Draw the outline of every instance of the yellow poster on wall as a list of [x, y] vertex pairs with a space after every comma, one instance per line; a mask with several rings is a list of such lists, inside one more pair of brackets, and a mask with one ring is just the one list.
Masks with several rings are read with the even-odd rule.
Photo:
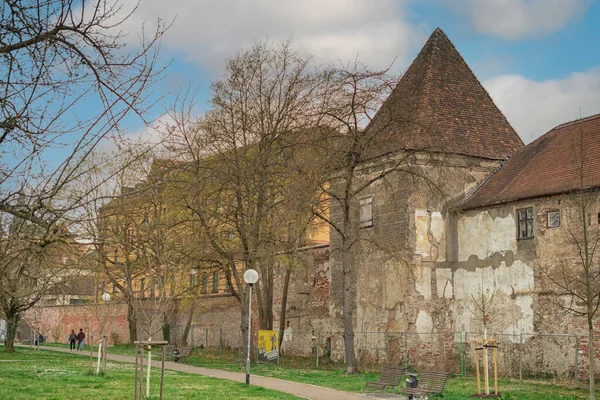
[[258, 330], [258, 362], [264, 362], [277, 363], [279, 356], [279, 332], [274, 330]]

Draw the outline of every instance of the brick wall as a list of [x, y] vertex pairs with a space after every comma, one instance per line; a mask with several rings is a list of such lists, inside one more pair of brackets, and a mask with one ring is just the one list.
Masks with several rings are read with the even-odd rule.
[[76, 305], [54, 306], [41, 307], [30, 310], [24, 315], [24, 319], [39, 330], [46, 338], [48, 342], [55, 342], [68, 343], [68, 336], [70, 331], [74, 329], [76, 333], [83, 328], [87, 336], [99, 334], [101, 326], [106, 319], [105, 328], [105, 332], [109, 335], [114, 332], [119, 335], [120, 341], [127, 341], [129, 336], [126, 317], [127, 307], [123, 304], [111, 304], [107, 306], [103, 304], [98, 305], [92, 304], [87, 305]]

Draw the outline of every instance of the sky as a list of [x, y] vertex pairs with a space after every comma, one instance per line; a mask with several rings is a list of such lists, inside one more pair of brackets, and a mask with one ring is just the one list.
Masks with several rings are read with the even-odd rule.
[[[317, 60], [325, 63], [352, 60], [358, 56], [361, 62], [372, 68], [386, 67], [395, 60], [391, 71], [400, 74], [407, 68], [436, 26], [440, 27], [451, 40], [526, 144], [558, 124], [600, 112], [600, 3], [592, 0], [169, 0], [141, 0], [139, 7], [122, 28], [134, 38], [144, 23], [147, 30], [159, 19], [173, 23], [162, 41], [161, 62], [171, 62], [164, 79], [155, 87], [153, 96], [165, 98], [153, 111], [153, 118], [159, 118], [182, 84], [199, 88], [199, 111], [207, 107], [208, 89], [211, 81], [220, 75], [225, 59], [258, 39], [292, 39], [298, 50], [314, 55]], [[139, 135], [142, 128], [132, 121], [128, 127], [132, 135]], [[137, 0], [124, 0], [125, 8], [134, 7]]]

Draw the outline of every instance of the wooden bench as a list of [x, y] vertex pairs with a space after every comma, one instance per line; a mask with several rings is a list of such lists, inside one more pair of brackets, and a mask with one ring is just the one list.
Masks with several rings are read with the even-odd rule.
[[405, 368], [398, 366], [385, 366], [382, 371], [382, 372], [378, 381], [374, 381], [366, 382], [366, 388], [369, 389], [383, 390], [387, 387], [398, 386], [405, 372]]
[[192, 347], [183, 347], [179, 349], [178, 348], [178, 353], [174, 353], [173, 358], [175, 362], [183, 361], [190, 355], [192, 351]]
[[432, 394], [443, 395], [449, 374], [445, 372], [427, 371], [422, 371], [418, 373], [418, 386], [415, 388], [410, 388], [406, 387], [401, 390], [401, 394], [408, 394], [410, 399], [413, 395], [425, 395]]

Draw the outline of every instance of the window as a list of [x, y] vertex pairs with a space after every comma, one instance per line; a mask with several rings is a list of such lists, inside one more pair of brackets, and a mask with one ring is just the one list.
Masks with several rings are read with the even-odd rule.
[[533, 209], [531, 206], [530, 208], [522, 209], [517, 210], [518, 218], [518, 239], [526, 239], [533, 238]]
[[207, 288], [208, 278], [207, 273], [203, 273], [202, 280], [202, 286], [201, 293], [205, 293], [207, 292]]
[[153, 276], [151, 279], [150, 293], [150, 297], [155, 297], [155, 281]]
[[231, 273], [230, 271], [226, 271], [225, 282], [225, 290], [226, 292], [230, 292], [231, 290], [230, 283], [231, 277]]
[[140, 297], [145, 297], [145, 278], [141, 278], [140, 283]]
[[359, 200], [359, 222], [361, 228], [373, 226], [373, 198], [371, 195], [370, 197], [364, 198]]
[[134, 238], [135, 232], [133, 228], [129, 228], [125, 230], [124, 235], [124, 239], [125, 243], [132, 243]]
[[192, 293], [195, 292], [195, 285], [196, 287], [195, 277], [196, 275], [195, 270], [192, 270], [191, 274], [190, 272], [190, 290]]
[[600, 214], [599, 212], [597, 216], [598, 224], [600, 224]]
[[218, 196], [215, 200], [215, 212], [218, 214], [222, 213], [221, 212], [221, 204], [220, 199]]
[[560, 211], [549, 211], [547, 215], [547, 224], [548, 228], [552, 228], [559, 227], [560, 225]]
[[214, 292], [218, 292], [219, 284], [219, 280], [218, 273], [217, 271], [213, 273], [213, 286], [212, 291]]
[[112, 286], [112, 295], [113, 297], [116, 296], [117, 292], [117, 287], [114, 283]]
[[175, 295], [175, 289], [176, 275], [174, 274], [172, 274], [170, 281], [170, 295], [173, 296]]

